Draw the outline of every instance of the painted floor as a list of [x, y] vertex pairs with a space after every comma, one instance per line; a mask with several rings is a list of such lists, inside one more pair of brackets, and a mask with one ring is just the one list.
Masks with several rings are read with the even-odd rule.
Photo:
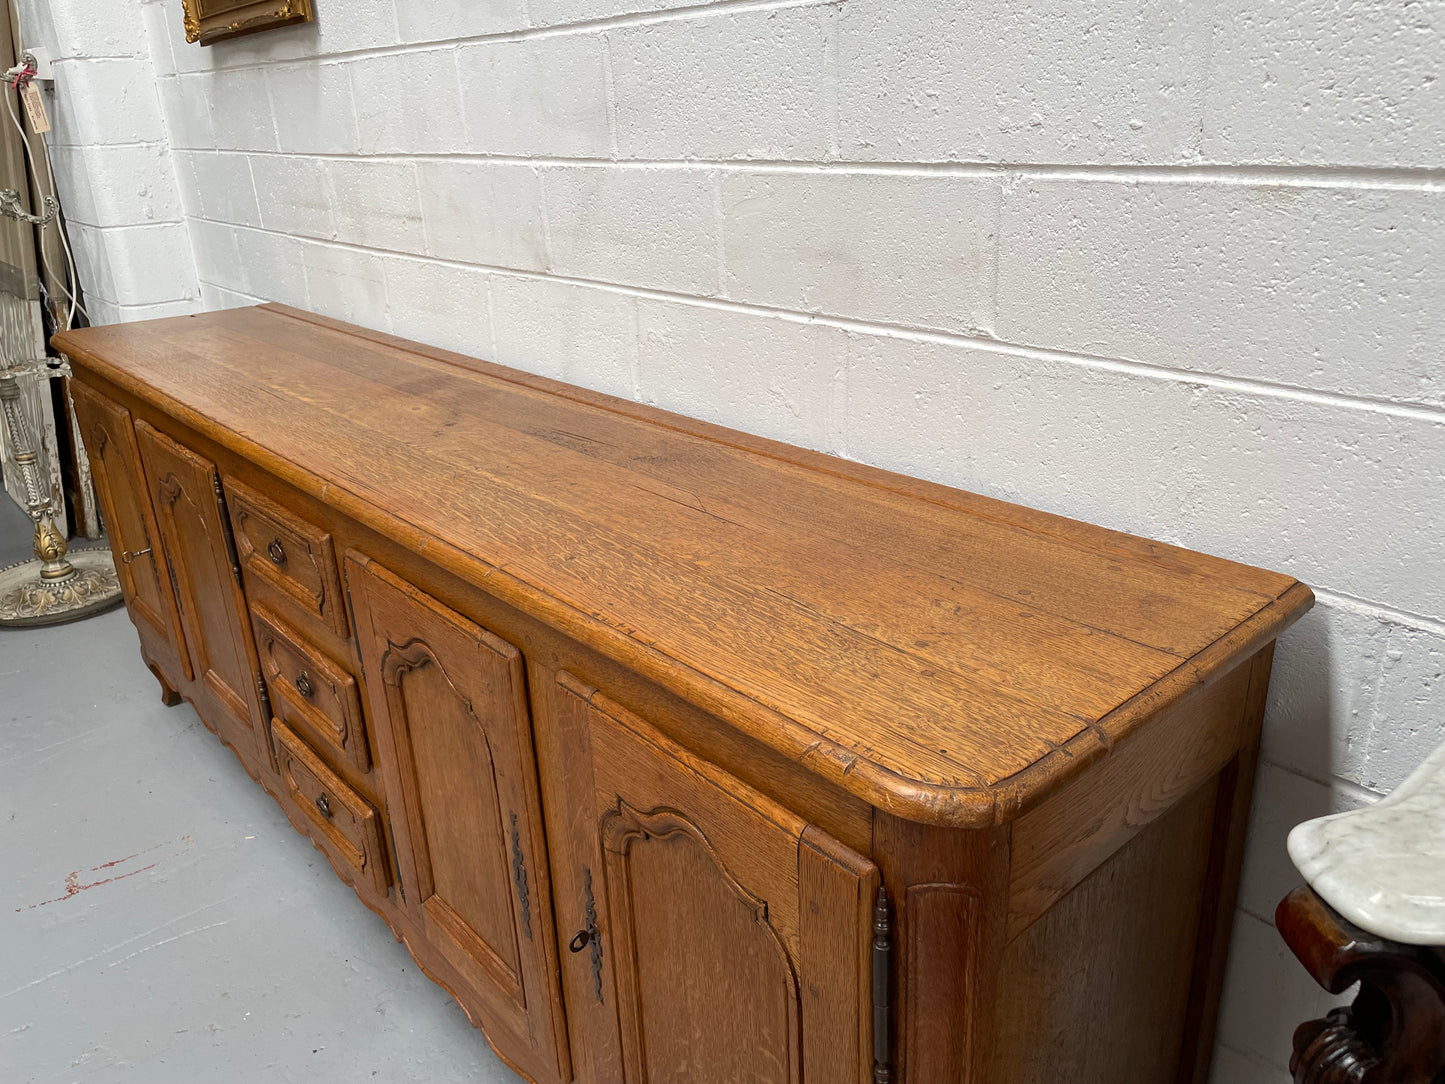
[[[447, 994], [424, 977], [381, 920], [367, 910], [186, 705], [164, 708], [154, 679], [140, 662], [132, 626], [121, 609], [76, 624], [43, 630], [0, 629], [0, 1083], [146, 1084], [403, 1082], [517, 1084]], [[0, 567], [29, 555], [28, 521], [0, 494]]]

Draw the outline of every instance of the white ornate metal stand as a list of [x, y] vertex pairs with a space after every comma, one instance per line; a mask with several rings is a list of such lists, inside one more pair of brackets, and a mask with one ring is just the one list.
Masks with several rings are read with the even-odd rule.
[[[0, 626], [47, 625], [74, 620], [115, 606], [123, 600], [113, 560], [105, 550], [91, 549], [68, 553], [64, 530], [56, 528], [57, 514], [64, 519], [64, 506], [55, 507], [60, 486], [43, 483], [41, 453], [25, 408], [19, 376], [40, 376], [38, 391], [49, 393], [49, 380], [65, 374], [65, 365], [52, 366], [47, 359], [32, 360], [38, 350], [24, 330], [29, 316], [38, 327], [38, 292], [25, 288], [4, 290], [4, 302], [0, 304], [0, 415], [21, 480], [26, 511], [34, 524], [34, 560], [0, 569]], [[42, 197], [43, 214], [31, 214], [19, 189], [0, 190], [0, 216], [15, 220], [26, 235], [39, 231], [38, 259], [44, 264], [44, 230], [57, 222], [59, 207], [53, 184], [53, 170], [47, 169], [51, 191]], [[20, 91], [37, 73], [34, 55], [25, 52], [20, 63], [5, 73], [5, 105], [31, 174], [38, 184], [41, 177], [26, 130], [19, 119], [10, 90]], [[79, 306], [75, 270], [63, 232], [59, 237], [67, 259], [69, 286], [60, 286], [71, 302], [64, 324], [68, 329]], [[37, 133], [44, 148], [46, 127], [42, 125]]]
[[68, 552], [66, 540], [53, 524], [50, 493], [42, 484], [39, 458], [21, 400], [21, 391], [14, 368], [0, 369], [0, 407], [16, 463], [21, 469], [26, 495], [26, 511], [34, 524], [34, 560], [0, 569], [0, 626], [29, 626], [57, 624], [82, 618], [114, 607], [122, 601], [120, 585], [110, 553], [100, 548]]

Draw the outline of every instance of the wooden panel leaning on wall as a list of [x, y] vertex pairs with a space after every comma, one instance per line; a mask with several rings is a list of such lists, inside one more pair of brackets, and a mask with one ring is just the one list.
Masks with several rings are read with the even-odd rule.
[[151, 551], [127, 583], [130, 611], [165, 696], [184, 696], [434, 978], [452, 992], [503, 1059], [538, 1084], [906, 1081], [910, 1084], [1203, 1082], [1207, 1069], [1274, 640], [1312, 601], [1290, 578], [812, 453], [285, 308], [262, 307], [68, 333], [56, 341], [75, 363], [79, 408], [116, 546]]

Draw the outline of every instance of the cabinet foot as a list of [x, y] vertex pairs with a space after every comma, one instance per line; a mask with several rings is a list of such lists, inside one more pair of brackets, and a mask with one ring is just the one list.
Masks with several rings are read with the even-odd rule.
[[182, 702], [182, 698], [178, 691], [174, 688], [154, 665], [147, 664], [149, 668], [161, 687], [161, 701], [164, 706], [169, 707], [177, 706]]

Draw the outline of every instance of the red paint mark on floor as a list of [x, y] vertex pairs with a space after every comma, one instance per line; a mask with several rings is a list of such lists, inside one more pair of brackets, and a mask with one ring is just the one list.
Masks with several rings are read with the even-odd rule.
[[134, 854], [82, 870], [74, 870], [65, 877], [66, 891], [60, 896], [31, 905], [27, 908], [16, 908], [16, 913], [72, 898], [83, 891], [130, 877], [155, 868], [157, 863], [94, 881], [82, 883], [80, 879], [82, 873], [94, 873], [115, 867], [139, 856]]
[[92, 872], [113, 867], [134, 858], [138, 857], [138, 853], [111, 861], [91, 868]]

